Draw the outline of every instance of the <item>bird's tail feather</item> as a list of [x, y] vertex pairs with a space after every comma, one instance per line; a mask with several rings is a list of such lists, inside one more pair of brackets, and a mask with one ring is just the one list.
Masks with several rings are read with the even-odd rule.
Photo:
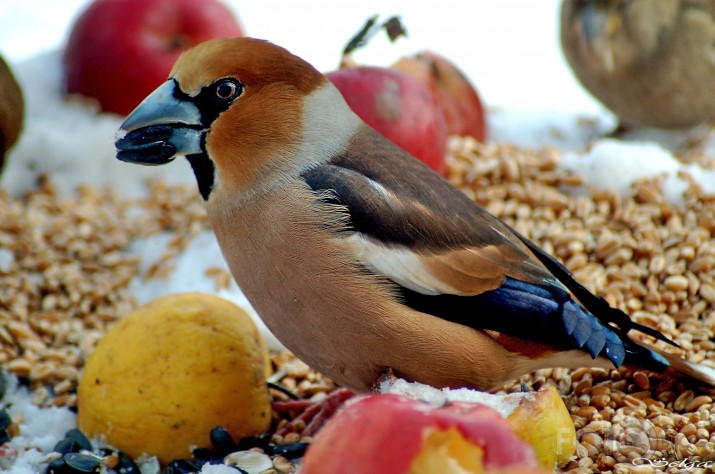
[[668, 369], [670, 363], [668, 359], [662, 356], [660, 352], [645, 344], [634, 341], [630, 338], [621, 332], [619, 335], [623, 343], [626, 354], [623, 362], [626, 366], [649, 370], [657, 373], [661, 373]]
[[677, 347], [677, 344], [655, 329], [632, 321], [630, 317], [622, 311], [609, 305], [605, 299], [592, 293], [577, 281], [566, 267], [552, 256], [548, 254], [524, 236], [515, 231], [514, 232], [544, 266], [555, 275], [587, 310], [605, 324], [613, 323], [625, 334], [632, 330], [636, 330]]
[[689, 361], [677, 355], [665, 352], [654, 348], [650, 348], [659, 354], [667, 360], [672, 370], [678, 375], [683, 375], [702, 383], [711, 386], [715, 386], [715, 368]]

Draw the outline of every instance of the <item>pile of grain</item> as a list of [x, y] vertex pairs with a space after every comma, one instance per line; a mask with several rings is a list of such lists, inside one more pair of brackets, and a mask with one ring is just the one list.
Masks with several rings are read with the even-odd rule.
[[205, 213], [194, 187], [171, 187], [155, 184], [146, 199], [126, 200], [112, 191], [81, 187], [74, 198], [60, 198], [46, 181], [22, 199], [14, 199], [0, 193], [0, 337], [0, 367], [25, 380], [34, 390], [34, 401], [39, 405], [73, 406], [76, 398], [75, 391], [83, 362], [110, 325], [137, 305], [128, 288], [129, 282], [138, 274], [139, 260], [127, 250], [133, 241], [163, 231], [175, 232], [177, 236], [157, 263], [161, 270], [151, 267], [152, 274], [167, 271], [172, 255], [179, 252], [205, 224]]
[[[676, 208], [663, 201], [658, 180], [639, 182], [627, 198], [606, 192], [588, 192], [581, 178], [558, 169], [560, 154], [555, 150], [530, 151], [507, 145], [485, 145], [462, 139], [452, 141], [447, 177], [478, 202], [563, 261], [581, 283], [642, 323], [654, 327], [681, 345], [683, 357], [715, 367], [715, 244], [711, 238], [715, 225], [715, 196], [706, 196], [694, 185], [689, 189], [684, 208]], [[136, 304], [126, 285], [138, 273], [138, 262], [127, 249], [132, 241], [167, 229], [177, 235], [165, 257], [150, 271], [157, 278], [170, 271], [171, 257], [186, 246], [190, 238], [208, 225], [195, 188], [154, 185], [147, 199], [127, 200], [113, 192], [82, 188], [74, 198], [58, 198], [47, 183], [19, 201], [0, 194], [0, 367], [26, 379], [35, 391], [38, 404], [73, 405], [78, 372], [85, 358], [108, 327]], [[635, 458], [665, 459], [659, 469], [674, 473], [715, 455], [715, 390], [649, 373], [598, 369], [553, 369], [528, 375], [523, 379], [534, 388], [549, 382], [559, 388], [571, 412], [580, 437], [576, 458], [567, 468], [576, 472], [633, 472]], [[273, 356], [281, 375], [275, 379], [304, 396], [318, 400], [334, 389], [332, 384], [286, 355]], [[281, 435], [274, 442], [300, 441], [302, 424], [292, 425], [286, 420], [280, 422]], [[638, 472], [653, 472], [655, 460], [636, 468]], [[504, 390], [518, 390], [518, 382]], [[661, 341], [655, 346], [670, 350]]]
[[[682, 347], [681, 355], [692, 361], [715, 367], [715, 242], [711, 239], [715, 226], [715, 196], [705, 195], [693, 184], [688, 191], [684, 208], [675, 208], [663, 200], [658, 179], [637, 182], [631, 196], [624, 197], [606, 192], [577, 192], [584, 183], [580, 177], [567, 174], [557, 168], [559, 154], [556, 150], [526, 151], [510, 146], [479, 145], [469, 140], [453, 142], [449, 174], [450, 180], [481, 204], [564, 262], [579, 281], [613, 305], [627, 312], [638, 322], [658, 329]], [[573, 417], [580, 443], [577, 450], [577, 459], [566, 468], [575, 472], [653, 472], [656, 468], [672, 473], [699, 466], [715, 455], [715, 390], [639, 371], [591, 369], [567, 370], [541, 370], [524, 378], [534, 389], [545, 383], [555, 384], [559, 388]], [[634, 339], [653, 343], [648, 337], [633, 333]], [[654, 345], [667, 350], [673, 349], [660, 341]], [[515, 384], [506, 391], [518, 390], [520, 385]]]

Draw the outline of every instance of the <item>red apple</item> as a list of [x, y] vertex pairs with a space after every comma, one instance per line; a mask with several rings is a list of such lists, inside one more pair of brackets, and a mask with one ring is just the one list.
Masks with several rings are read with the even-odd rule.
[[424, 162], [440, 174], [444, 171], [444, 157], [446, 149], [447, 131], [441, 112], [434, 95], [427, 87], [405, 73], [387, 68], [362, 66], [343, 68], [326, 75], [340, 91], [353, 111], [367, 123], [394, 143]]
[[178, 56], [185, 50], [201, 42], [216, 37], [234, 37], [243, 35], [243, 29], [231, 11], [217, 0], [94, 0], [79, 17], [73, 25], [66, 47], [64, 57], [67, 92], [81, 94], [98, 100], [102, 110], [125, 115], [135, 108], [144, 97], [165, 81]]
[[413, 56], [402, 58], [394, 64], [393, 68], [404, 72], [412, 76], [427, 86], [434, 93], [443, 112], [449, 135], [471, 136], [483, 142], [486, 136], [484, 109], [478, 93], [475, 88], [463, 72], [449, 60], [435, 53], [428, 51], [424, 51]]
[[302, 463], [301, 474], [348, 472], [355, 474], [371, 474], [381, 472], [393, 474], [438, 474], [446, 472], [475, 473], [514, 467], [522, 468], [527, 472], [542, 472], [538, 465], [532, 448], [517, 438], [508, 422], [494, 409], [480, 403], [452, 402], [440, 407], [433, 407], [423, 402], [397, 394], [379, 394], [351, 400], [327, 422], [308, 449]]

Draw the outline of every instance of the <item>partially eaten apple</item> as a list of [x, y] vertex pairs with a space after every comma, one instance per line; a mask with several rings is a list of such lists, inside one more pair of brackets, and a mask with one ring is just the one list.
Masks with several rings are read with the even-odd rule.
[[518, 437], [532, 446], [541, 465], [550, 469], [567, 464], [575, 453], [576, 443], [576, 433], [572, 418], [556, 388], [547, 385], [535, 392], [527, 392], [521, 395], [518, 405], [511, 413], [507, 415], [507, 420], [513, 428]]
[[435, 403], [444, 403], [458, 401], [484, 404], [495, 409], [508, 421], [517, 437], [533, 447], [538, 463], [550, 470], [567, 464], [575, 453], [576, 445], [576, 432], [571, 416], [559, 393], [553, 386], [545, 385], [537, 391], [528, 391], [505, 394], [501, 393], [495, 394], [465, 388], [459, 389], [439, 389], [420, 383], [411, 383], [401, 379], [387, 377], [380, 382], [379, 390], [384, 393], [392, 393], [420, 399], [429, 400]]
[[460, 474], [489, 472], [518, 467], [519, 472], [543, 472], [535, 457], [533, 448], [518, 438], [507, 421], [495, 410], [481, 403], [450, 402], [438, 407], [400, 394], [378, 394], [357, 398], [349, 402], [324, 426], [306, 452], [301, 469], [301, 474], [313, 474], [329, 472], [349, 472], [353, 474], [370, 474], [381, 472], [396, 474], [441, 474], [446, 472]]

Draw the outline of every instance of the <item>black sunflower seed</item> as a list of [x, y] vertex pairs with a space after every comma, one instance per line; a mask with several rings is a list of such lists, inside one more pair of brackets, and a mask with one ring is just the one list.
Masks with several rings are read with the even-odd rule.
[[45, 471], [45, 474], [62, 474], [69, 473], [70, 471], [63, 458], [59, 458], [51, 461], [48, 465]]
[[204, 462], [202, 463], [210, 462], [214, 456], [214, 454], [212, 450], [208, 448], [197, 448], [192, 451], [193, 457], [199, 462]]
[[9, 414], [6, 410], [0, 410], [0, 430], [5, 430], [12, 424], [12, 420]]
[[75, 441], [81, 450], [93, 451], [91, 444], [85, 435], [77, 428], [73, 428], [65, 433], [65, 438], [71, 439]]
[[271, 433], [262, 433], [262, 434], [251, 436], [245, 437], [238, 441], [236, 450], [240, 451], [244, 450], [248, 450], [252, 448], [260, 448], [266, 450], [270, 444], [271, 438]]
[[77, 473], [89, 473], [100, 472], [100, 469], [103, 463], [103, 459], [93, 454], [87, 453], [69, 453], [63, 456], [63, 458], [66, 465], [72, 469], [70, 472]]
[[303, 456], [308, 446], [308, 443], [298, 442], [297, 443], [293, 443], [273, 446], [270, 454], [275, 455], [280, 455], [288, 459], [294, 459]]
[[59, 453], [63, 455], [70, 453], [76, 453], [80, 451], [80, 448], [77, 442], [73, 439], [67, 437], [57, 442], [52, 451]]
[[210, 435], [211, 443], [217, 455], [225, 456], [237, 450], [237, 446], [229, 432], [225, 428], [218, 426], [211, 430]]
[[7, 389], [8, 380], [10, 380], [5, 376], [4, 372], [0, 372], [0, 398], [1, 400], [4, 396]]
[[141, 474], [140, 469], [130, 456], [122, 452], [117, 452], [118, 460], [119, 460], [115, 470], [118, 474]]

